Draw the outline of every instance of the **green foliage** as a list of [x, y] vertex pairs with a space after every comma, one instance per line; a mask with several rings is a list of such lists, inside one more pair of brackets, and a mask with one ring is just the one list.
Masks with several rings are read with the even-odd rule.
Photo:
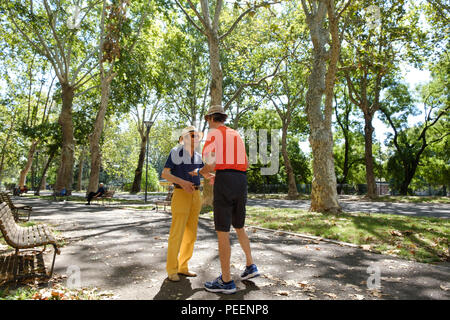
[[[442, 155], [441, 161], [436, 162], [444, 175], [449, 170], [446, 161], [449, 157], [443, 154], [448, 153], [448, 149], [439, 149], [448, 147], [448, 136], [450, 131], [449, 120], [450, 105], [448, 103], [448, 88], [445, 84], [448, 79], [448, 73], [435, 70], [432, 81], [426, 85], [420, 88], [424, 107], [424, 122], [409, 128], [406, 123], [406, 116], [411, 113], [409, 105], [412, 101], [405, 86], [392, 86], [389, 93], [391, 97], [388, 105], [383, 106], [383, 119], [390, 124], [394, 132], [391, 136], [390, 145], [392, 149], [387, 167], [394, 189], [403, 194], [412, 193], [410, 186], [418, 168], [426, 164], [432, 164], [437, 161], [431, 159], [433, 155]], [[436, 63], [436, 68], [449, 68], [448, 58]], [[434, 183], [439, 182], [446, 185], [449, 179], [445, 178], [431, 179]], [[428, 148], [436, 144], [432, 150]], [[425, 175], [428, 170], [422, 170]], [[418, 177], [419, 181], [424, 177]]]
[[[383, 176], [398, 188], [405, 177], [405, 167], [411, 166], [421, 147], [420, 135], [427, 121], [411, 123], [411, 117], [430, 112], [431, 120], [449, 104], [448, 9], [441, 2], [433, 0], [418, 3], [411, 1], [353, 0], [342, 18], [343, 42], [337, 81], [334, 133], [334, 156], [337, 179], [352, 184], [365, 183], [363, 114], [355, 109], [357, 103], [367, 98], [367, 105], [382, 108], [388, 115], [397, 132], [397, 149], [394, 143], [394, 131], [383, 142], [387, 150], [375, 142], [372, 150], [376, 159], [376, 177]], [[62, 103], [60, 78], [49, 88], [55, 71], [67, 68], [70, 80], [77, 81], [91, 79], [77, 89], [72, 112], [77, 155], [89, 144], [89, 137], [100, 102], [98, 67], [98, 46], [101, 1], [86, 0], [83, 13], [88, 13], [78, 29], [70, 29], [66, 23], [72, 13], [69, 7], [78, 1], [48, 1], [55, 31], [51, 26], [44, 2], [33, 1], [33, 15], [30, 11], [31, 0], [0, 3], [0, 133], [0, 181], [15, 183], [26, 157], [31, 141], [39, 139], [39, 155], [55, 153], [55, 159], [48, 173], [48, 182], [53, 183], [60, 157], [61, 129], [58, 118]], [[130, 184], [133, 179], [140, 150], [140, 134], [130, 116], [158, 106], [158, 118], [150, 133], [150, 164], [151, 190], [155, 190], [157, 180], [171, 148], [176, 145], [172, 130], [193, 123], [205, 131], [203, 116], [209, 105], [210, 84], [208, 48], [204, 35], [192, 26], [174, 2], [158, 0], [134, 0], [129, 3], [126, 19], [120, 21], [120, 30], [109, 30], [120, 43], [120, 58], [115, 61], [114, 70], [117, 74], [112, 83], [105, 130], [101, 139], [103, 177], [117, 185]], [[311, 44], [300, 1], [284, 1], [280, 4], [262, 7], [245, 16], [229, 36], [222, 40], [220, 60], [224, 77], [223, 101], [230, 116], [227, 124], [244, 132], [248, 129], [281, 129], [287, 116], [291, 117], [287, 137], [288, 153], [298, 183], [311, 181], [310, 159], [299, 147], [299, 142], [305, 140], [309, 132], [305, 116], [303, 91], [306, 87]], [[427, 146], [422, 153], [409, 187], [413, 189], [431, 186], [445, 189], [449, 184], [449, 138], [442, 135], [450, 131], [448, 113], [426, 131]], [[406, 86], [400, 72], [406, 63], [432, 71], [433, 80], [415, 92]], [[280, 171], [274, 176], [260, 176], [261, 163], [252, 165], [248, 174], [249, 184], [255, 188], [265, 184], [287, 184], [283, 159], [280, 154]], [[219, 33], [223, 34], [247, 7], [243, 1], [225, 2], [219, 25]], [[366, 9], [373, 5], [380, 9], [380, 28], [370, 28]], [[49, 90], [48, 121], [42, 121]], [[62, 44], [67, 58], [70, 47], [70, 59], [65, 61], [58, 48]], [[43, 168], [46, 157], [40, 155], [36, 167]], [[348, 91], [347, 73], [353, 88], [353, 98]], [[278, 74], [257, 82], [275, 70], [279, 65]], [[85, 161], [85, 178], [89, 173], [89, 161]], [[277, 102], [281, 112], [276, 112], [271, 99]], [[40, 36], [48, 47], [50, 54], [41, 45]], [[349, 147], [345, 165], [345, 140]], [[289, 111], [287, 107], [289, 101], [296, 101]], [[144, 16], [140, 35], [136, 32]], [[79, 67], [77, 79], [70, 79]], [[424, 103], [427, 107], [423, 112], [418, 106]], [[382, 114], [383, 121], [389, 125], [389, 119]], [[54, 36], [54, 31], [59, 36], [60, 44]]]
[[442, 262], [449, 259], [448, 244], [450, 240], [448, 233], [450, 223], [446, 219], [415, 217], [391, 214], [355, 213], [323, 214], [296, 209], [290, 209], [251, 207], [247, 211], [247, 221], [250, 225], [254, 225], [277, 230], [282, 230], [321, 237], [359, 245], [379, 253], [397, 256], [411, 260], [429, 263], [434, 262]]

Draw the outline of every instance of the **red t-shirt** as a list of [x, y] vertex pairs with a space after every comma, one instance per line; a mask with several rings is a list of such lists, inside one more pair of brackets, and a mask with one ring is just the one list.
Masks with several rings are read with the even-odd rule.
[[203, 156], [205, 159], [205, 163], [208, 163], [211, 156], [215, 157], [215, 170], [233, 169], [240, 171], [247, 171], [248, 163], [244, 142], [237, 131], [223, 125], [218, 128], [209, 130], [203, 150]]

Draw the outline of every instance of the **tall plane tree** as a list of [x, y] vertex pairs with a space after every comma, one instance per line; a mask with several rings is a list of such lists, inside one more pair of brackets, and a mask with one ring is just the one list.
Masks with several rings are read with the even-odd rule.
[[333, 141], [331, 128], [332, 122], [334, 86], [341, 45], [341, 36], [339, 32], [339, 20], [351, 1], [342, 4], [340, 9], [335, 8], [335, 0], [302, 0], [302, 6], [304, 10], [312, 44], [312, 61], [311, 70], [308, 80], [308, 90], [306, 94], [306, 111], [310, 129], [309, 141], [312, 149], [313, 163], [313, 175], [310, 210], [320, 212], [340, 212], [341, 208], [338, 201], [333, 154]]
[[[98, 187], [101, 162], [101, 155], [100, 140], [104, 126], [104, 122], [110, 96], [111, 82], [117, 74], [115, 70], [115, 63], [121, 56], [122, 51], [128, 51], [129, 53], [133, 50], [148, 12], [150, 1], [143, 1], [143, 5], [139, 6], [139, 1], [134, 1], [142, 11], [136, 34], [132, 34], [128, 33], [124, 30], [131, 29], [130, 20], [126, 17], [130, 4], [130, 0], [119, 0], [109, 1], [103, 0], [102, 12], [100, 26], [100, 30], [98, 60], [100, 79], [100, 88], [101, 94], [100, 103], [93, 129], [89, 137], [91, 158], [91, 169], [88, 188], [87, 192], [94, 192]], [[124, 38], [128, 38], [128, 45]]]
[[[209, 53], [209, 59], [211, 76], [210, 85], [210, 105], [223, 105], [223, 75], [220, 58], [221, 50], [220, 46], [222, 41], [232, 33], [245, 16], [255, 14], [255, 10], [261, 7], [268, 7], [272, 4], [280, 2], [267, 2], [265, 1], [251, 5], [238, 16], [227, 30], [221, 34], [219, 29], [220, 19], [224, 6], [224, 0], [218, 0], [212, 4], [213, 0], [200, 0], [200, 12], [191, 0], [186, 0], [191, 10], [194, 14], [196, 18], [192, 17], [178, 0], [175, 0], [177, 5], [183, 12], [191, 24], [207, 38]], [[212, 186], [205, 182], [204, 189], [204, 204], [212, 204]], [[231, 98], [227, 102], [227, 107], [234, 100], [239, 97], [240, 93], [246, 87], [251, 84], [246, 83], [241, 86]], [[270, 75], [264, 77], [252, 84], [254, 85], [259, 84], [266, 78], [274, 75], [276, 71]], [[279, 63], [275, 69], [278, 70]], [[214, 13], [212, 16], [210, 12]], [[197, 19], [199, 23], [194, 20]]]
[[363, 0], [355, 3], [350, 9], [349, 26], [344, 34], [345, 40], [348, 45], [342, 55], [342, 68], [348, 87], [350, 101], [362, 111], [364, 119], [365, 156], [367, 195], [370, 199], [376, 197], [376, 190], [374, 168], [373, 144], [374, 128], [372, 124], [375, 113], [381, 108], [381, 93], [384, 88], [385, 79], [398, 70], [398, 64], [401, 58], [402, 43], [406, 43], [407, 39], [412, 37], [407, 34], [411, 28], [405, 24], [405, 1], [391, 1]]
[[17, 34], [23, 38], [35, 52], [46, 58], [53, 68], [61, 88], [62, 106], [58, 121], [62, 131], [62, 140], [61, 157], [55, 186], [55, 190], [59, 191], [65, 188], [70, 195], [72, 189], [75, 143], [73, 121], [72, 117], [73, 101], [76, 94], [87, 83], [97, 75], [93, 72], [98, 64], [95, 57], [98, 52], [98, 44], [94, 41], [96, 32], [92, 30], [91, 25], [97, 18], [98, 1], [88, 1], [86, 7], [82, 8], [76, 6], [77, 9], [72, 11], [67, 9], [73, 4], [68, 1], [53, 1], [45, 0], [41, 2], [12, 0], [7, 2], [2, 0], [1, 7], [8, 13], [8, 18]]

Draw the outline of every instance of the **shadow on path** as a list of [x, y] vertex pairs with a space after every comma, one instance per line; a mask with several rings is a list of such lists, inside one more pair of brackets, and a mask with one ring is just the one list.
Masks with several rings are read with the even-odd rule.
[[[173, 282], [165, 278], [160, 288], [158, 293], [154, 296], [153, 300], [185, 300], [191, 298], [195, 293], [200, 292], [207, 292], [203, 287], [199, 288], [192, 288], [192, 284], [190, 280], [184, 276], [180, 276], [180, 282]], [[261, 289], [253, 282], [249, 280], [242, 281], [246, 288], [237, 288], [237, 293], [229, 295], [218, 293], [212, 293], [215, 295], [221, 300], [245, 300], [245, 296], [252, 291], [257, 291]]]
[[205, 290], [202, 288], [197, 288], [193, 289], [190, 281], [187, 277], [180, 276], [180, 282], [173, 282], [167, 279], [169, 278], [165, 278], [158, 293], [154, 296], [153, 300], [185, 300], [189, 298], [195, 294], [195, 293], [201, 291]]

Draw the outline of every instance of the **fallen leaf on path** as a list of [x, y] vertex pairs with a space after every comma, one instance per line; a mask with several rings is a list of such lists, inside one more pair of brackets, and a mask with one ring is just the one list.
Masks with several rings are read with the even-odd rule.
[[369, 290], [369, 293], [375, 297], [381, 298], [384, 295], [378, 290]]
[[441, 283], [440, 288], [445, 291], [446, 291], [450, 290], [450, 286], [445, 286], [442, 284]]
[[337, 299], [337, 295], [332, 293], [324, 293], [324, 295], [326, 295], [334, 299]]
[[391, 230], [390, 233], [392, 236], [396, 236], [401, 237], [403, 236], [401, 232], [397, 230]]
[[381, 277], [382, 282], [383, 281], [392, 282], [401, 282], [402, 278], [398, 277], [397, 278], [389, 277]]
[[351, 284], [346, 284], [346, 287], [349, 287], [353, 289], [358, 292], [360, 292], [363, 290], [361, 289], [355, 285]]
[[301, 287], [306, 287], [308, 285], [308, 281], [302, 281], [298, 283], [300, 286]]

